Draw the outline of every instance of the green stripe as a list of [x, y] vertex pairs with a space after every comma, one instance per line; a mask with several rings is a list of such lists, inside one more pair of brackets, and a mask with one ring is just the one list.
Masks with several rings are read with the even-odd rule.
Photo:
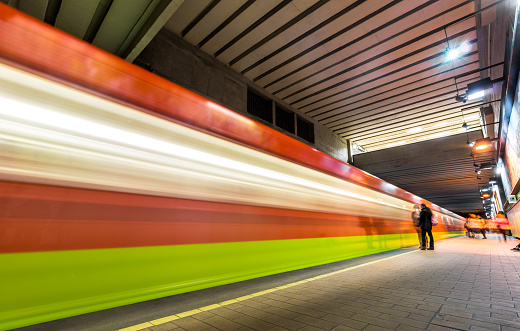
[[[201, 289], [273, 274], [390, 250], [417, 244], [417, 234], [367, 236], [228, 243], [87, 250], [5, 254], [0, 254], [0, 265], [2, 269], [0, 276], [0, 329], [10, 329], [104, 309]], [[462, 234], [458, 233], [436, 233], [436, 240]]]

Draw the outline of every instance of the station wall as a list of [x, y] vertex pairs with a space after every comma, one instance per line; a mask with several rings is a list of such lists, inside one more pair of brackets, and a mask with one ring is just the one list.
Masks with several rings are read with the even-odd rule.
[[[214, 101], [228, 108], [238, 112], [307, 144], [344, 162], [348, 162], [348, 154], [346, 142], [320, 123], [305, 115], [263, 89], [255, 85], [246, 78], [226, 66], [211, 56], [201, 51], [178, 36], [163, 28], [158, 34], [142, 52], [134, 63], [160, 76], [178, 84]], [[315, 143], [313, 144], [298, 137], [252, 115], [247, 112], [247, 94], [248, 88], [253, 90], [274, 101], [281, 106], [294, 112], [305, 119], [314, 124], [314, 131]]]

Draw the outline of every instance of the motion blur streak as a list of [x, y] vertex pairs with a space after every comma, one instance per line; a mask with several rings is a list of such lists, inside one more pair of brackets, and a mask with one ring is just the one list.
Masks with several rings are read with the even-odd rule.
[[[2, 136], [10, 154], [2, 163], [2, 179], [8, 180], [39, 177], [38, 181], [54, 184], [58, 181], [75, 182], [79, 187], [100, 188], [110, 188], [118, 191], [143, 192], [171, 196], [191, 197], [230, 202], [245, 202], [267, 206], [279, 206], [316, 211], [336, 212], [384, 217], [392, 213], [396, 219], [408, 214], [410, 203], [362, 188], [333, 177], [166, 121], [35, 77], [31, 77], [6, 67], [0, 67], [2, 93], [0, 99], [4, 106], [0, 111]], [[32, 95], [32, 100], [18, 100], [10, 95]], [[129, 125], [120, 129], [121, 122], [109, 122], [117, 116]], [[369, 203], [379, 205], [377, 214], [369, 210]], [[122, 171], [132, 174], [130, 179], [121, 180]], [[241, 191], [247, 190], [247, 195], [235, 193], [239, 186]], [[27, 82], [31, 90], [24, 89], [21, 82]], [[45, 92], [56, 90], [51, 96]], [[17, 154], [19, 158], [13, 164], [13, 159]], [[37, 162], [44, 166], [33, 167]], [[204, 141], [204, 151], [199, 143]]]
[[[0, 329], [9, 329], [147, 300], [418, 244], [417, 234], [410, 218], [413, 205], [428, 202], [285, 135], [206, 99], [0, 3], [0, 32], [0, 56]], [[430, 203], [440, 223], [434, 230], [436, 240], [461, 234], [461, 217]]]
[[[416, 235], [409, 219], [412, 203], [168, 121], [4, 66], [0, 66], [0, 168], [2, 215], [0, 222], [0, 262], [4, 269], [1, 276], [0, 328], [10, 328], [232, 282], [416, 244]], [[437, 239], [448, 237], [460, 228], [456, 216], [437, 214], [441, 221], [436, 233]], [[393, 185], [381, 183], [391, 191], [395, 189]]]

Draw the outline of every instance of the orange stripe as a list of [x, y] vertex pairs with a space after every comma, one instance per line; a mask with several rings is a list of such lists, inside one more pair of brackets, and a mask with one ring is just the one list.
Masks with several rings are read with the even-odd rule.
[[0, 235], [0, 251], [5, 253], [37, 251], [85, 249], [145, 246], [171, 245], [312, 238], [390, 234], [414, 232], [411, 222], [283, 209], [168, 198], [123, 193], [21, 183], [0, 182], [2, 189], [0, 195]]

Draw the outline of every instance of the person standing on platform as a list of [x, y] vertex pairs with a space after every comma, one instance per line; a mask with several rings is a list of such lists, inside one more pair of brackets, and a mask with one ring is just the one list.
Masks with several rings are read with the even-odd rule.
[[418, 237], [419, 244], [419, 248], [423, 246], [422, 243], [422, 231], [420, 225], [420, 207], [417, 205], [415, 205], [413, 206], [414, 210], [411, 214], [412, 222], [413, 220], [413, 225], [417, 233]]
[[428, 234], [430, 239], [430, 244], [428, 250], [434, 250], [434, 241], [432, 233], [432, 213], [430, 209], [423, 203], [422, 205], [421, 203], [420, 220], [420, 225], [422, 232], [422, 245], [421, 250], [426, 250], [426, 234]]
[[483, 239], [487, 239], [486, 236], [486, 223], [484, 219], [479, 215], [477, 215], [477, 222], [480, 233], [483, 235]]

